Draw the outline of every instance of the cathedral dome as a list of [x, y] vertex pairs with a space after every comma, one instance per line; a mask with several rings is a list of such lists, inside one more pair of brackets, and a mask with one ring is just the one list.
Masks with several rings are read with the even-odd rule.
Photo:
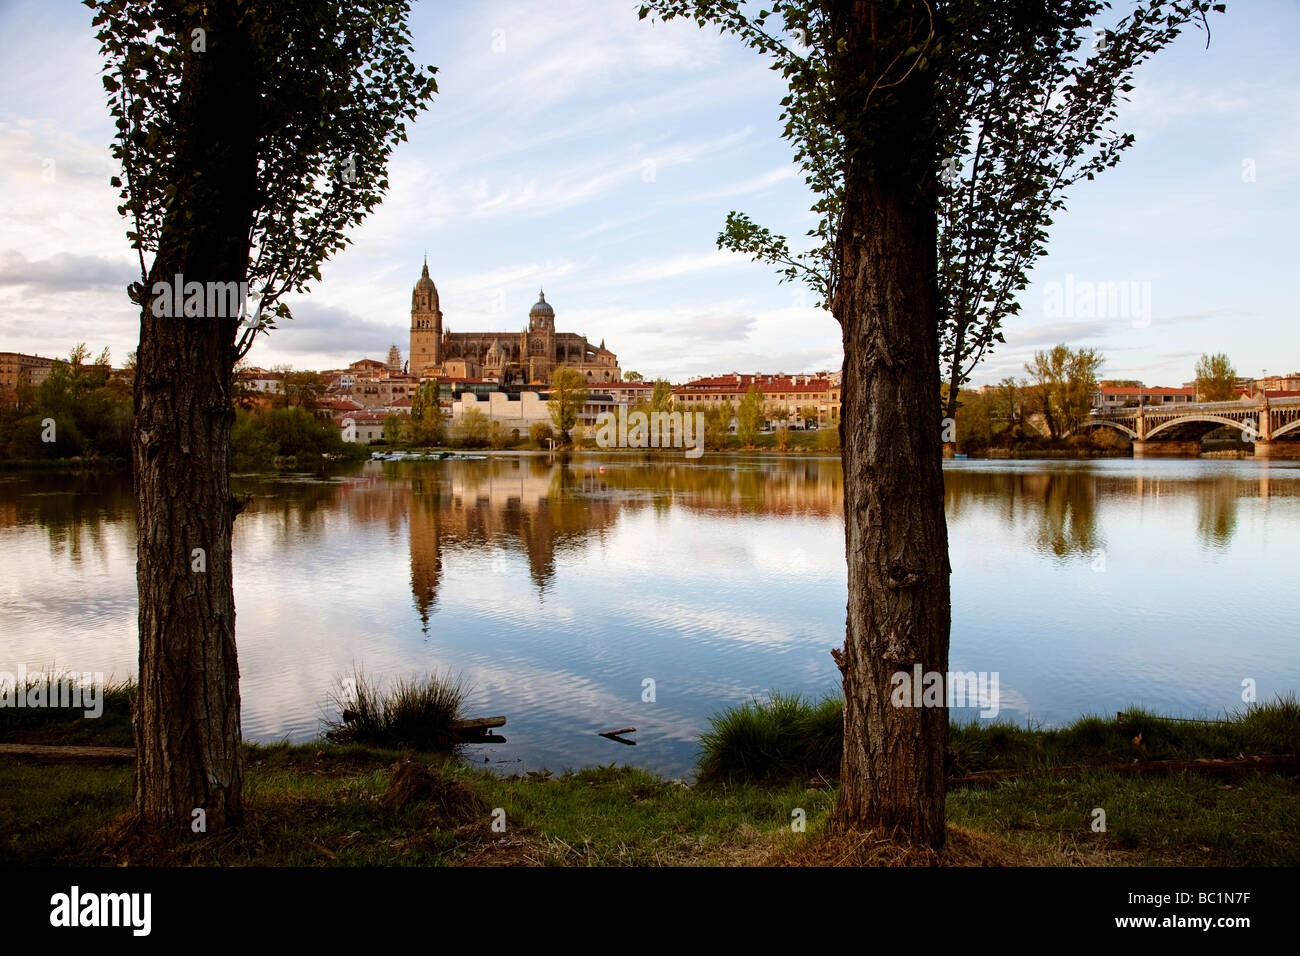
[[554, 318], [555, 314], [552, 306], [544, 300], [544, 292], [539, 290], [539, 301], [531, 307], [529, 314], [530, 318], [537, 317], [545, 317]]
[[414, 286], [412, 293], [412, 309], [424, 312], [439, 312], [439, 296], [436, 287], [429, 274], [426, 258], [421, 275]]
[[415, 286], [415, 290], [434, 290], [435, 286], [429, 274], [426, 260], [423, 266], [421, 276]]

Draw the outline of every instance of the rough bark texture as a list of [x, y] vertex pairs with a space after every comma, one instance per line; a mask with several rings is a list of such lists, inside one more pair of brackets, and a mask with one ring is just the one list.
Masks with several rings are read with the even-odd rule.
[[[891, 676], [920, 664], [924, 672], [946, 673], [950, 619], [949, 572], [942, 475], [936, 234], [937, 222], [932, 190], [935, 153], [924, 124], [933, 90], [924, 72], [916, 71], [882, 100], [872, 99], [871, 130], [847, 168], [844, 215], [838, 240], [841, 274], [833, 310], [842, 327], [844, 348], [842, 438], [848, 594], [846, 643], [835, 656], [843, 675], [845, 710], [839, 823], [852, 828], [881, 827], [911, 841], [937, 847], [944, 843], [945, 760], [948, 732], [948, 708], [891, 705]], [[854, 2], [837, 5], [846, 48], [844, 71], [873, 79], [886, 69], [877, 52], [864, 50], [864, 39], [896, 29], [908, 4]], [[865, 115], [861, 101], [850, 101], [851, 115]]]
[[[232, 524], [236, 508], [229, 489], [229, 441], [233, 415], [231, 399], [236, 319], [211, 315], [164, 317], [154, 315], [154, 283], [172, 284], [177, 273], [187, 282], [241, 282], [247, 274], [250, 230], [256, 194], [257, 100], [252, 72], [231, 10], [219, 4], [209, 17], [207, 50], [188, 55], [175, 127], [177, 192], [163, 224], [160, 246], [145, 287], [137, 297], [142, 307], [134, 396], [133, 468], [138, 512], [139, 685], [134, 714], [137, 762], [133, 800], [138, 822], [167, 839], [190, 834], [193, 809], [204, 808], [208, 832], [223, 828], [240, 817], [242, 782], [240, 710], [231, 555]], [[195, 549], [202, 549], [206, 570], [194, 571]], [[190, 24], [177, 23], [188, 37]]]

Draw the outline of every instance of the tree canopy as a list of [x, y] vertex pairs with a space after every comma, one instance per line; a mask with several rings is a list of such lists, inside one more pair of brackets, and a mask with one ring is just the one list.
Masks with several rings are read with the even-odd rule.
[[571, 438], [570, 433], [577, 424], [582, 410], [588, 398], [588, 391], [585, 377], [577, 369], [561, 366], [552, 371], [549, 393], [548, 406], [560, 443], [568, 444]]
[[[939, 146], [932, 170], [914, 170], [917, 179], [938, 172], [940, 329], [947, 416], [954, 414], [960, 390], [981, 360], [1003, 342], [1002, 322], [1021, 310], [1015, 295], [1027, 286], [1029, 270], [1046, 249], [1047, 228], [1065, 205], [1067, 188], [1115, 165], [1134, 137], [1115, 128], [1118, 106], [1131, 90], [1134, 69], [1177, 37], [1190, 22], [1209, 33], [1207, 14], [1225, 7], [1205, 0], [1140, 0], [1132, 12], [1115, 22], [1104, 23], [1110, 4], [1099, 0], [1061, 0], [1051, 3], [1009, 3], [1004, 0], [936, 0], [908, 24], [909, 35], [885, 75], [871, 78], [865, 101], [881, 106], [910, 72], [929, 68], [935, 76], [937, 106], [932, 116], [915, 116], [915, 123], [929, 125]], [[780, 280], [805, 282], [827, 309], [840, 286], [835, 245], [843, 215], [844, 176], [851, 154], [865, 152], [872, 140], [865, 118], [843, 115], [833, 94], [837, 49], [828, 0], [778, 0], [752, 17], [737, 0], [649, 0], [640, 9], [640, 16], [683, 17], [729, 30], [769, 58], [789, 84], [780, 119], [813, 195], [817, 223], [798, 244], [736, 211], [729, 213], [717, 245], [777, 267]], [[898, 39], [884, 36], [877, 41], [882, 49]]]
[[[256, 303], [243, 318], [237, 356], [246, 354], [256, 334], [274, 326], [276, 318], [292, 318], [284, 294], [305, 291], [310, 281], [321, 279], [320, 264], [351, 242], [346, 233], [379, 204], [388, 186], [387, 161], [397, 142], [406, 140], [406, 122], [414, 118], [437, 89], [433, 67], [418, 68], [410, 60], [409, 3], [372, 0], [336, 4], [314, 0], [255, 0], [240, 4], [236, 16], [239, 32], [252, 39], [242, 65], [261, 85], [260, 114], [246, 119], [258, 131], [256, 203], [246, 281]], [[214, 23], [204, 4], [179, 0], [82, 0], [92, 10], [105, 65], [103, 83], [117, 131], [111, 150], [123, 171], [110, 182], [121, 191], [119, 213], [132, 221], [127, 235], [139, 258], [141, 277], [131, 296], [138, 303], [148, 299], [146, 254], [160, 252], [164, 222], [177, 197], [201, 187], [192, 163], [178, 146], [177, 126], [186, 57], [205, 54], [208, 45], [227, 38], [207, 35]], [[185, 245], [196, 238], [174, 230], [167, 240]]]
[[1236, 370], [1226, 353], [1202, 354], [1196, 365], [1197, 398], [1202, 401], [1226, 401], [1236, 397]]

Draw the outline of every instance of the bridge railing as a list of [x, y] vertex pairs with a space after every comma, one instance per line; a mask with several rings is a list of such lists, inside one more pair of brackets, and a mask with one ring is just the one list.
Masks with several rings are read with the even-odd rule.
[[[1143, 406], [1141, 410], [1150, 413], [1173, 413], [1178, 414], [1199, 411], [1253, 411], [1259, 407], [1258, 400], [1254, 398], [1215, 402], [1149, 405]], [[1135, 407], [1113, 408], [1097, 407], [1092, 410], [1092, 417], [1119, 418], [1135, 418], [1140, 409]], [[1300, 405], [1300, 397], [1269, 398], [1269, 407], [1274, 408]]]

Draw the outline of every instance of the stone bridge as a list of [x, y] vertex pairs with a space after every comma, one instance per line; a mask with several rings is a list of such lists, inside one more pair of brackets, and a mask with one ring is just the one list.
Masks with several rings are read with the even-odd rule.
[[1200, 454], [1202, 438], [1225, 425], [1242, 431], [1243, 440], [1254, 443], [1256, 458], [1300, 458], [1300, 397], [1266, 399], [1263, 395], [1256, 398], [1219, 402], [1097, 410], [1078, 430], [1100, 427], [1114, 428], [1133, 439], [1133, 457], [1155, 457], [1171, 455]]

